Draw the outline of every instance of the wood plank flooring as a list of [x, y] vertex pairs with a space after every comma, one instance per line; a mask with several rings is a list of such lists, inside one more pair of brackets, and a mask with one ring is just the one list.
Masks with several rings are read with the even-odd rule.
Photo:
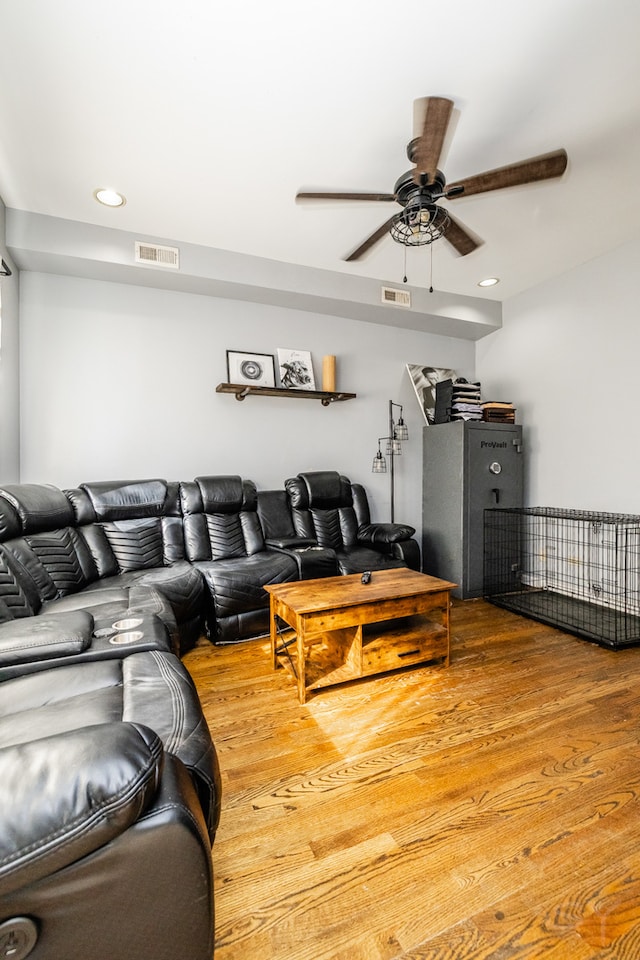
[[212, 854], [216, 879], [216, 960], [579, 960], [639, 960], [640, 949], [640, 647], [614, 653], [480, 601], [454, 602], [450, 667], [415, 668], [319, 691], [300, 706], [290, 673], [271, 669], [268, 637], [231, 647], [214, 647], [203, 640], [184, 660], [196, 682], [219, 755], [223, 781], [223, 815]]

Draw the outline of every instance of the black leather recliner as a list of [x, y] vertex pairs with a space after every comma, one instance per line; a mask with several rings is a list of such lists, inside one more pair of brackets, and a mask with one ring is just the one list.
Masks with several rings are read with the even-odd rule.
[[234, 475], [198, 477], [192, 482], [182, 482], [180, 487], [187, 557], [201, 573], [209, 590], [210, 604], [207, 620], [209, 638], [218, 642], [235, 642], [239, 639], [269, 633], [269, 595], [264, 589], [264, 585], [298, 580], [298, 567], [292, 556], [267, 548], [257, 514], [257, 495], [254, 483]]
[[136, 650], [154, 649], [178, 652], [178, 628], [172, 606], [163, 594], [149, 586], [144, 587], [134, 581], [116, 582], [113, 577], [105, 584], [84, 538], [75, 527], [73, 509], [62, 492], [51, 486], [25, 484], [0, 489], [0, 651], [0, 679], [71, 662], [123, 656], [123, 650], [110, 642], [111, 627], [135, 605], [142, 635], [135, 645]]
[[0, 942], [14, 960], [157, 960], [210, 960], [213, 955], [213, 911], [210, 849], [194, 789], [182, 764], [160, 746], [158, 738], [146, 726], [128, 724], [108, 724], [0, 749], [0, 805], [2, 812], [0, 843]]
[[8, 956], [47, 960], [171, 960], [186, 955], [192, 960], [210, 960], [213, 953], [213, 888], [211, 872], [211, 847], [220, 811], [220, 776], [213, 744], [190, 678], [175, 654], [145, 650], [118, 658], [70, 664], [0, 682], [0, 943]]
[[297, 563], [299, 580], [339, 575], [336, 553], [331, 547], [320, 547], [314, 538], [306, 538], [296, 535], [288, 497], [285, 490], [269, 490], [257, 492], [257, 510], [267, 547], [290, 554]]
[[[182, 522], [161, 480], [100, 485], [113, 510], [134, 513], [121, 520], [99, 516], [84, 489], [74, 498], [51, 486], [28, 484], [0, 488], [0, 955], [37, 960], [176, 960], [212, 960], [214, 922], [211, 848], [220, 814], [220, 775], [215, 750], [193, 681], [175, 653], [202, 621], [204, 588], [200, 573], [183, 559]], [[132, 619], [138, 628], [130, 630], [121, 622]], [[79, 518], [72, 503], [84, 505]]]
[[[88, 547], [100, 578], [99, 589], [126, 588], [154, 588], [166, 599], [177, 621], [180, 654], [193, 646], [203, 631], [204, 621], [203, 614], [205, 590], [201, 575], [186, 561], [178, 483], [159, 479], [132, 481], [107, 481], [83, 483], [77, 489], [65, 491], [66, 497], [73, 505], [78, 530]], [[134, 595], [133, 602], [134, 607], [138, 598]]]
[[157, 650], [136, 651], [117, 657], [81, 662], [71, 659], [69, 663], [11, 678], [0, 683], [0, 749], [105, 723], [136, 722], [150, 727], [160, 738], [166, 750], [177, 756], [190, 774], [199, 797], [209, 833], [214, 836], [220, 813], [220, 781], [216, 753], [192, 679], [183, 664], [174, 654]]
[[301, 473], [285, 482], [295, 532], [299, 537], [335, 551], [339, 574], [349, 574], [372, 570], [408, 566], [419, 571], [420, 565], [419, 547], [413, 537], [416, 529], [404, 524], [371, 523], [366, 493], [361, 485], [351, 483], [349, 479], [334, 470]]

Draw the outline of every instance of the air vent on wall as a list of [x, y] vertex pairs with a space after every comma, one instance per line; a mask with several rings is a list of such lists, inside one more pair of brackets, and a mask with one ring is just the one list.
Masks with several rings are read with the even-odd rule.
[[411, 306], [411, 295], [409, 291], [401, 290], [382, 286], [381, 291], [381, 299], [383, 303], [393, 304], [399, 306], [410, 308]]
[[157, 266], [174, 268], [179, 269], [179, 249], [175, 247], [166, 246], [135, 241], [135, 262], [140, 263], [151, 264]]

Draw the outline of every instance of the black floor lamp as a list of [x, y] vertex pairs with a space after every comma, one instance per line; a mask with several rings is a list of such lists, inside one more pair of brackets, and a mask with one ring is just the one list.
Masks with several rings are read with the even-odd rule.
[[[402, 455], [402, 441], [408, 440], [408, 429], [402, 417], [403, 408], [401, 404], [389, 400], [389, 427], [388, 436], [378, 438], [378, 450], [373, 460], [372, 473], [384, 473], [389, 472], [390, 478], [390, 488], [391, 522], [394, 522], [394, 500], [395, 496], [394, 481], [394, 462], [396, 457]], [[397, 421], [394, 420], [393, 407], [399, 407], [400, 415]], [[383, 440], [386, 441], [385, 457], [382, 453], [380, 445]], [[387, 457], [389, 457], [390, 463], [389, 471], [387, 471]]]

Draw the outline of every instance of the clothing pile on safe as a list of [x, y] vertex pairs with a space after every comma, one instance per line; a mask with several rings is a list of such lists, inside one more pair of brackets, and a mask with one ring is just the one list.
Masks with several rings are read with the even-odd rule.
[[434, 423], [440, 423], [463, 420], [482, 420], [488, 422], [515, 423], [515, 409], [510, 402], [496, 401], [489, 401], [483, 402], [481, 398], [481, 382], [470, 383], [464, 378], [442, 380], [436, 384], [436, 398]]

